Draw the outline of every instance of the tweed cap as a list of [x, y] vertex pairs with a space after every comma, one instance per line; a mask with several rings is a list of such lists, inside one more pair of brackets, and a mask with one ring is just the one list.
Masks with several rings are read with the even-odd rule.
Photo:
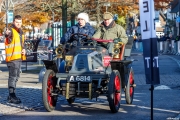
[[112, 19], [113, 18], [113, 14], [109, 12], [105, 12], [103, 15], [103, 19]]

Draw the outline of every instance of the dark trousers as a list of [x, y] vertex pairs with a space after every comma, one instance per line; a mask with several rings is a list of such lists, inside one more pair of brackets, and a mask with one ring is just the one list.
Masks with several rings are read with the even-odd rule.
[[20, 76], [20, 73], [22, 61], [11, 61], [13, 62], [9, 62], [8, 61], [7, 66], [9, 70], [8, 86], [8, 88], [14, 88], [15, 90], [16, 86], [16, 83], [18, 80]]

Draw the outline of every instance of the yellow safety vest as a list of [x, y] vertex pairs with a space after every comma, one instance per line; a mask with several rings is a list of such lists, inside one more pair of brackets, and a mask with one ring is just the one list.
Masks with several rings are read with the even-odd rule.
[[[8, 44], [8, 38], [5, 39], [5, 46], [6, 58], [6, 62], [7, 62], [19, 59], [24, 60], [26, 60], [26, 56], [24, 55], [22, 55], [22, 49], [20, 37], [19, 33], [13, 28], [12, 29], [12, 36], [13, 34], [12, 40], [10, 44]], [[24, 35], [22, 35], [22, 46], [24, 43]]]

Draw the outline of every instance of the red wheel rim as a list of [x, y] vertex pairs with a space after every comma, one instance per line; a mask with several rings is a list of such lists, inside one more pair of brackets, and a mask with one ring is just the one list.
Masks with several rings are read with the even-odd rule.
[[53, 78], [52, 74], [50, 75], [49, 76], [47, 83], [47, 96], [48, 102], [50, 106], [53, 106], [54, 104], [53, 96], [51, 94], [53, 90], [53, 83], [52, 76]]
[[130, 86], [130, 90], [129, 88], [130, 92], [129, 90], [130, 94], [131, 98], [133, 95], [133, 83], [134, 85], [133, 75], [131, 71], [129, 78]]
[[[121, 84], [120, 84], [120, 80], [119, 77], [116, 75], [115, 80], [114, 80], [114, 84], [115, 84], [114, 102], [117, 107], [119, 105], [120, 99], [121, 96], [120, 95], [121, 93], [120, 93], [121, 92], [120, 89], [121, 87], [120, 86]], [[117, 91], [118, 91], [118, 92]], [[120, 92], [119, 91], [120, 91]]]

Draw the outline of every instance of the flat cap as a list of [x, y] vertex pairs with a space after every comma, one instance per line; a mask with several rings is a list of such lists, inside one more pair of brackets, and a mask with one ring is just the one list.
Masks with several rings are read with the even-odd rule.
[[109, 12], [105, 12], [103, 15], [103, 19], [112, 19], [113, 18], [113, 14]]

